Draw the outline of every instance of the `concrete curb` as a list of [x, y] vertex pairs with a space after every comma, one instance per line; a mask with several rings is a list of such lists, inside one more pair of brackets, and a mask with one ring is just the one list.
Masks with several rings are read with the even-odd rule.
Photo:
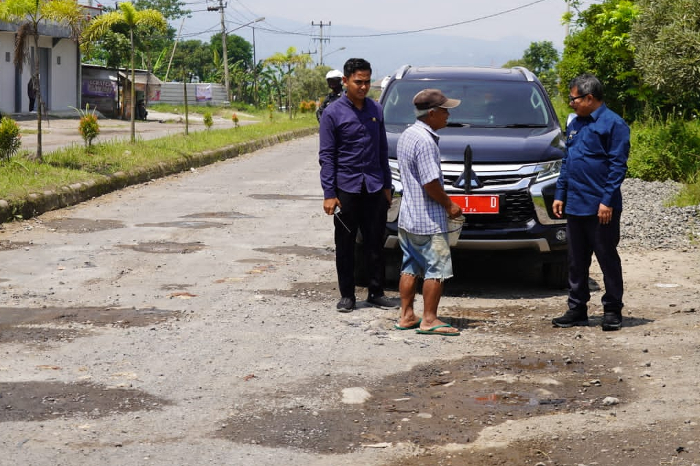
[[297, 130], [214, 150], [189, 155], [174, 161], [160, 163], [154, 166], [144, 167], [129, 173], [119, 172], [96, 179], [64, 186], [56, 190], [50, 190], [39, 193], [31, 193], [24, 199], [12, 201], [0, 200], [0, 223], [9, 222], [19, 218], [28, 219], [49, 211], [67, 207], [127, 187], [170, 175], [187, 171], [193, 168], [207, 165], [235, 157], [283, 142], [318, 133], [318, 128], [309, 128], [302, 130]]

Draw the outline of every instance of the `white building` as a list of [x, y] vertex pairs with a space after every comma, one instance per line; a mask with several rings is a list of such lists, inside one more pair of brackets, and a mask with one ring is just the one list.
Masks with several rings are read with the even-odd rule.
[[[78, 44], [71, 39], [69, 28], [61, 26], [41, 23], [39, 29], [40, 33], [39, 44], [39, 58], [40, 90], [45, 110], [54, 112], [71, 111], [70, 107], [80, 108], [80, 52]], [[0, 112], [7, 114], [29, 113], [29, 100], [27, 90], [34, 66], [34, 57], [37, 52], [31, 38], [29, 54], [32, 58], [30, 63], [25, 63], [21, 74], [14, 64], [14, 53], [15, 35], [18, 25], [0, 22]]]

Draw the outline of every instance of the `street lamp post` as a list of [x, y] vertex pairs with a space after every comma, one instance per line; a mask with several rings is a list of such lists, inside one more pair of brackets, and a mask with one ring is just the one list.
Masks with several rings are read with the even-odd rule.
[[[346, 49], [347, 48], [343, 46], [326, 54], [325, 56], [327, 57], [332, 54], [336, 52], [341, 51]], [[321, 65], [323, 65], [323, 57], [321, 57], [320, 64]]]
[[[223, 13], [223, 7], [221, 7], [222, 15], [221, 23], [222, 27], [222, 48], [224, 63], [224, 71], [225, 85], [226, 95], [230, 104], [231, 99], [229, 83], [229, 71], [227, 51], [227, 40], [226, 42], [227, 34], [225, 28], [224, 18]], [[265, 20], [265, 17], [260, 17], [256, 19], [231, 30], [229, 33], [231, 33], [249, 25]]]

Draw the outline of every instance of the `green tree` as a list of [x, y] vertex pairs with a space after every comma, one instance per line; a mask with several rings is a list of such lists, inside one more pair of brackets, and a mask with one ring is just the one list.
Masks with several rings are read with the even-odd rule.
[[34, 62], [32, 66], [32, 80], [37, 98], [37, 150], [34, 159], [39, 161], [43, 160], [42, 153], [42, 99], [40, 89], [39, 60], [39, 50], [40, 24], [54, 23], [69, 27], [73, 39], [77, 41], [82, 26], [85, 20], [83, 9], [74, 0], [5, 0], [0, 2], [0, 20], [18, 25], [15, 39], [14, 64], [21, 74], [25, 62], [29, 63], [31, 56], [29, 52], [29, 41], [31, 40], [37, 53], [34, 54]]
[[[627, 119], [635, 119], [643, 109], [644, 101], [650, 97], [649, 92], [642, 86], [639, 72], [635, 70], [633, 48], [630, 42], [629, 34], [632, 23], [639, 13], [633, 0], [605, 0], [599, 4], [594, 4], [574, 17], [564, 17], [571, 20], [573, 32], [565, 39], [565, 46], [561, 61], [558, 66], [559, 82], [559, 90], [564, 94], [568, 93], [568, 82], [577, 75], [588, 72], [596, 75], [605, 86], [605, 98], [607, 105]], [[575, 11], [580, 1], [572, 0]]]
[[642, 76], [643, 81], [664, 96], [666, 111], [676, 108], [688, 108], [692, 111], [700, 110], [700, 3], [696, 0], [638, 0], [639, 16], [632, 26], [631, 41], [635, 48], [635, 63]]
[[329, 90], [325, 77], [326, 73], [332, 68], [322, 65], [312, 68], [301, 68], [297, 69], [295, 78], [292, 87], [292, 94], [294, 102], [307, 101], [317, 101], [328, 94]]
[[526, 64], [526, 67], [538, 76], [543, 73], [554, 69], [555, 66], [559, 60], [559, 53], [555, 48], [551, 41], [542, 41], [540, 42], [532, 42], [529, 47], [524, 53], [523, 60]]
[[292, 116], [292, 81], [295, 70], [299, 67], [303, 68], [308, 64], [312, 63], [311, 57], [307, 54], [297, 54], [295, 47], [289, 47], [284, 55], [279, 51], [264, 61], [273, 66], [279, 74], [283, 77], [287, 84], [286, 103], [290, 119]]
[[[241, 61], [243, 61], [246, 67], [252, 66], [252, 46], [248, 41], [241, 37], [236, 35], [227, 35], [227, 52], [229, 64], [232, 64]], [[212, 49], [216, 50], [219, 54], [223, 53], [221, 34], [211, 36], [210, 45]]]
[[135, 92], [135, 33], [139, 27], [146, 27], [165, 32], [167, 28], [167, 22], [160, 12], [153, 10], [146, 10], [138, 11], [129, 1], [119, 4], [120, 11], [116, 11], [107, 13], [94, 18], [87, 26], [83, 32], [83, 39], [86, 43], [90, 43], [100, 39], [105, 33], [115, 27], [125, 26], [128, 28], [131, 48], [130, 53], [131, 84], [130, 88], [131, 110], [130, 120], [131, 126], [130, 141], [135, 143], [135, 115], [136, 111]]
[[548, 93], [552, 97], [558, 93], [557, 88], [557, 76], [555, 68], [559, 60], [559, 53], [555, 48], [551, 41], [543, 41], [541, 42], [532, 42], [527, 50], [525, 50], [522, 58], [515, 60], [510, 60], [503, 65], [504, 68], [509, 68], [517, 66], [521, 66], [526, 68], [533, 72], [540, 80]]
[[186, 4], [184, 1], [176, 0], [133, 0], [134, 7], [138, 10], [155, 10], [161, 13], [166, 20], [178, 19], [191, 14], [190, 10], [184, 8]]
[[183, 68], [188, 72], [200, 77], [203, 82], [208, 82], [217, 81], [214, 79], [215, 67], [213, 64], [213, 55], [211, 46], [208, 43], [197, 40], [189, 40], [178, 43], [172, 58], [171, 69], [171, 76], [174, 74], [172, 70], [177, 70]]

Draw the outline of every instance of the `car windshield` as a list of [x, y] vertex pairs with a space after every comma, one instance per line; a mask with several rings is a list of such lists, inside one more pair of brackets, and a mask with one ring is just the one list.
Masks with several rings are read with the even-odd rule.
[[413, 96], [421, 90], [427, 88], [438, 88], [449, 98], [461, 99], [461, 103], [458, 107], [451, 109], [448, 124], [476, 127], [536, 127], [549, 126], [551, 119], [544, 98], [538, 87], [531, 82], [447, 80], [415, 81], [395, 80], [391, 85], [383, 102], [385, 125], [408, 125], [416, 121], [412, 102]]

